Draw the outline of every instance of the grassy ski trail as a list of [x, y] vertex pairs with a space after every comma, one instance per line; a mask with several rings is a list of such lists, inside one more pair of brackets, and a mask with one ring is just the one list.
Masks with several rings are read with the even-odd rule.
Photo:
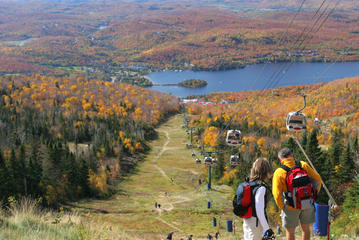
[[[106, 234], [114, 239], [164, 239], [170, 231], [175, 232], [174, 239], [186, 239], [190, 234], [194, 234], [194, 239], [206, 239], [208, 232], [213, 236], [219, 229], [222, 239], [242, 239], [241, 234], [237, 233], [237, 238], [231, 233], [227, 233], [225, 228], [226, 219], [233, 219], [230, 187], [213, 185], [213, 190], [208, 191], [205, 184], [198, 185], [198, 178], [206, 176], [206, 167], [196, 165], [191, 155], [191, 150], [186, 149], [187, 135], [182, 127], [183, 121], [183, 115], [176, 115], [160, 126], [157, 130], [159, 137], [150, 143], [152, 149], [144, 162], [140, 163], [136, 172], [118, 185], [119, 193], [110, 199], [85, 201], [79, 202], [77, 207], [98, 210], [90, 211], [88, 219], [92, 224], [106, 227], [97, 231], [112, 231], [114, 234]], [[212, 217], [216, 217], [219, 227], [212, 227]], [[116, 231], [121, 231], [125, 233], [120, 238], [116, 238]], [[156, 201], [161, 204], [161, 208], [155, 208], [154, 204]], [[207, 201], [211, 201], [212, 208], [207, 210]], [[238, 218], [236, 222], [241, 232]]]

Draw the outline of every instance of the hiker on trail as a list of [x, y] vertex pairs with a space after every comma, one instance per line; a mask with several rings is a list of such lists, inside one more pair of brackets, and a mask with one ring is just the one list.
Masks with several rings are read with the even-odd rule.
[[155, 207], [156, 209], [158, 205], [156, 201], [155, 203]]
[[158, 208], [160, 209], [161, 208], [161, 204], [158, 204]]
[[209, 233], [207, 236], [207, 239], [212, 240], [213, 238]]
[[277, 235], [280, 235], [281, 233], [281, 229], [279, 225], [277, 225]]
[[[277, 206], [281, 209], [282, 225], [286, 230], [286, 240], [295, 240], [295, 228], [300, 224], [302, 231], [302, 240], [310, 240], [310, 227], [315, 220], [315, 215], [314, 202], [317, 194], [321, 187], [322, 181], [320, 175], [307, 164], [306, 162], [294, 160], [292, 151], [288, 148], [283, 148], [278, 152], [278, 157], [282, 165], [275, 171], [272, 186], [273, 196]], [[293, 185], [294, 180], [296, 180], [295, 185]]]
[[174, 232], [170, 232], [167, 237], [166, 240], [172, 240], [172, 239]]
[[267, 219], [266, 212], [265, 212], [270, 192], [267, 188], [266, 182], [270, 180], [273, 174], [273, 171], [271, 166], [267, 159], [263, 158], [258, 158], [253, 164], [251, 169], [249, 181], [255, 183], [253, 190], [251, 187], [251, 195], [254, 196], [254, 209], [251, 210], [255, 212], [251, 217], [247, 218], [243, 218], [243, 226], [244, 240], [253, 240], [270, 239], [274, 236], [274, 232], [272, 230], [269, 226]]
[[215, 234], [215, 239], [217, 240], [219, 236], [219, 232], [217, 231]]
[[192, 240], [193, 235], [191, 234], [188, 238], [187, 240]]

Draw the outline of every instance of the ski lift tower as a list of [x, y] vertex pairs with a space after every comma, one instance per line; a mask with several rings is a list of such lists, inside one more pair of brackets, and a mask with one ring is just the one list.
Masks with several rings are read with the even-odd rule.
[[209, 159], [210, 160], [210, 162], [206, 164], [206, 160], [204, 162], [204, 164], [208, 165], [208, 190], [211, 190], [211, 173], [212, 165], [216, 165], [217, 164], [217, 160], [213, 158], [212, 159], [212, 154], [216, 154], [219, 152], [211, 151], [203, 151], [203, 152], [205, 156], [205, 160], [206, 158], [207, 160], [208, 158], [207, 163]]

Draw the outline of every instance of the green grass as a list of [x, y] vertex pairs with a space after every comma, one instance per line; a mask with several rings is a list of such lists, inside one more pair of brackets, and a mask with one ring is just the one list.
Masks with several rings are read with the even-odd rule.
[[[142, 239], [157, 239], [164, 238], [168, 232], [175, 231], [175, 239], [188, 237], [189, 234], [194, 234], [195, 239], [204, 239], [208, 233], [214, 234], [218, 229], [212, 227], [212, 216], [221, 217], [221, 230], [222, 239], [235, 239], [233, 234], [225, 232], [225, 219], [234, 219], [231, 207], [231, 202], [228, 198], [231, 193], [231, 188], [226, 186], [215, 186], [213, 191], [206, 190], [205, 184], [198, 186], [198, 176], [207, 172], [205, 167], [196, 165], [191, 155], [191, 150], [184, 148], [187, 142], [185, 130], [181, 128], [183, 119], [181, 115], [177, 115], [158, 128], [159, 138], [151, 143], [151, 150], [145, 161], [141, 163], [136, 173], [130, 176], [119, 184], [118, 189], [121, 193], [108, 200], [101, 200], [83, 201], [78, 204], [78, 208], [102, 209], [111, 212], [111, 214], [89, 214], [88, 221], [100, 222], [109, 226], [117, 226], [132, 237]], [[162, 213], [160, 217], [154, 206], [155, 201], [161, 203]], [[173, 178], [173, 183], [167, 178], [163, 176], [156, 166], [162, 169], [169, 178]], [[207, 209], [207, 200], [212, 202], [213, 208]], [[166, 149], [159, 158], [157, 157], [167, 142]], [[168, 141], [165, 132], [169, 135], [170, 140]]]
[[53, 239], [84, 239], [86, 232], [79, 223], [80, 219], [78, 215], [76, 214], [55, 213], [51, 211], [45, 211], [39, 208], [34, 200], [27, 199], [23, 199], [16, 203], [15, 203], [6, 211], [1, 212], [0, 217], [0, 239], [36, 240]]

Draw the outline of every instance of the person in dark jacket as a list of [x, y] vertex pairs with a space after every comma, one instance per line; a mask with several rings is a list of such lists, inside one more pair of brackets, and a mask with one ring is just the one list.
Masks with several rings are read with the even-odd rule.
[[174, 232], [170, 232], [172, 233], [169, 233], [166, 239], [167, 240], [172, 240], [172, 239]]

